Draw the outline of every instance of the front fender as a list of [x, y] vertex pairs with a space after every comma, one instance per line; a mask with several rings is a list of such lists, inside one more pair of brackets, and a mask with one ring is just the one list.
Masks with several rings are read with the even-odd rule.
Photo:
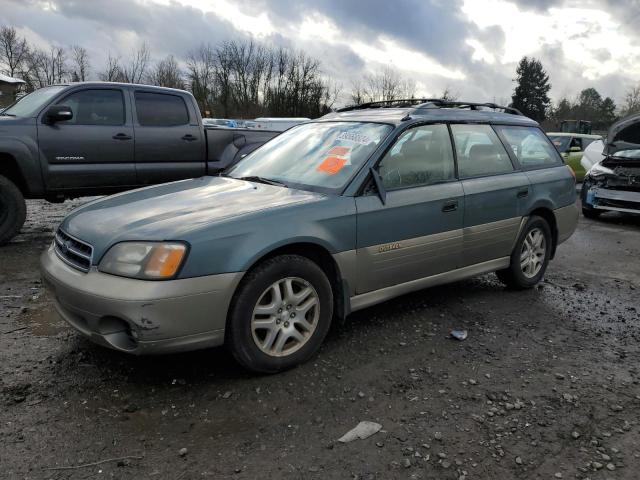
[[7, 157], [13, 158], [24, 181], [27, 196], [37, 197], [44, 194], [44, 186], [37, 145], [35, 141], [29, 138], [3, 137], [1, 133], [7, 133], [0, 131], [0, 162], [6, 161]]

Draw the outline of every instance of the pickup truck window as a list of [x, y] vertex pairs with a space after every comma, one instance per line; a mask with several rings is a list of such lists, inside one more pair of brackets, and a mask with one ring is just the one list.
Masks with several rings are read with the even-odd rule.
[[343, 188], [346, 184], [360, 169], [377, 147], [388, 135], [392, 129], [391, 125], [360, 122], [318, 122], [304, 124], [291, 128], [248, 155], [227, 173], [234, 178], [257, 178], [279, 182], [292, 187], [333, 193]]
[[65, 122], [65, 124], [76, 125], [123, 125], [125, 122], [125, 111], [123, 95], [120, 89], [95, 89], [93, 90], [84, 90], [73, 93], [57, 102], [58, 105], [63, 105], [69, 107], [73, 112], [73, 118]]
[[2, 112], [3, 115], [22, 117], [35, 117], [43, 107], [56, 95], [66, 88], [65, 86], [50, 86], [35, 91], [23, 97], [11, 106]]
[[144, 92], [136, 92], [135, 97], [136, 111], [138, 122], [141, 126], [156, 126], [161, 127], [185, 125], [189, 123], [189, 114], [185, 103], [182, 97], [175, 95]]

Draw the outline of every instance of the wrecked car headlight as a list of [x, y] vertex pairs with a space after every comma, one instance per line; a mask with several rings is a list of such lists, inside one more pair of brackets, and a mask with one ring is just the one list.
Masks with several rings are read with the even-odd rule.
[[609, 174], [614, 174], [613, 170], [610, 169], [604, 166], [600, 163], [596, 163], [589, 171], [588, 174], [595, 177], [602, 175]]
[[113, 245], [104, 256], [99, 265], [98, 270], [105, 273], [132, 278], [148, 280], [163, 280], [175, 277], [186, 256], [187, 248], [185, 244], [177, 242], [123, 242]]

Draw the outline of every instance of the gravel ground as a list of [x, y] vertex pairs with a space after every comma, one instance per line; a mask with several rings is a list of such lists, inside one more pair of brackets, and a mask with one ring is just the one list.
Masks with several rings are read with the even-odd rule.
[[[31, 200], [25, 232], [0, 252], [0, 477], [12, 479], [76, 479], [99, 478], [135, 479], [278, 478], [307, 479], [343, 478], [362, 479], [416, 478], [431, 479], [637, 479], [640, 468], [640, 301], [640, 218], [612, 215], [595, 222], [582, 219], [576, 234], [560, 248], [541, 287], [525, 292], [507, 291], [490, 275], [412, 294], [351, 315], [345, 324], [334, 326], [320, 353], [312, 361], [293, 370], [273, 376], [252, 375], [238, 367], [224, 349], [141, 359], [94, 346], [75, 333], [56, 316], [39, 280], [38, 256], [51, 240], [53, 226], [80, 200], [57, 205]], [[382, 424], [382, 431], [366, 439], [343, 444], [336, 440], [364, 419]], [[461, 342], [447, 338], [451, 328], [467, 328], [469, 337]]]

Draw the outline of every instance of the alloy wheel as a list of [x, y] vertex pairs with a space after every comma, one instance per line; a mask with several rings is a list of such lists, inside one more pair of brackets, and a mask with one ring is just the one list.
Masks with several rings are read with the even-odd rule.
[[320, 315], [320, 300], [317, 292], [311, 284], [303, 279], [296, 277], [289, 277], [279, 280], [270, 285], [260, 296], [254, 308], [251, 323], [251, 328], [253, 340], [260, 350], [268, 355], [279, 357], [290, 355], [304, 346], [312, 336], [317, 326]]
[[534, 228], [528, 232], [523, 242], [520, 258], [520, 266], [525, 277], [532, 278], [536, 276], [540, 271], [544, 264], [546, 253], [546, 241], [543, 231], [539, 228]]

